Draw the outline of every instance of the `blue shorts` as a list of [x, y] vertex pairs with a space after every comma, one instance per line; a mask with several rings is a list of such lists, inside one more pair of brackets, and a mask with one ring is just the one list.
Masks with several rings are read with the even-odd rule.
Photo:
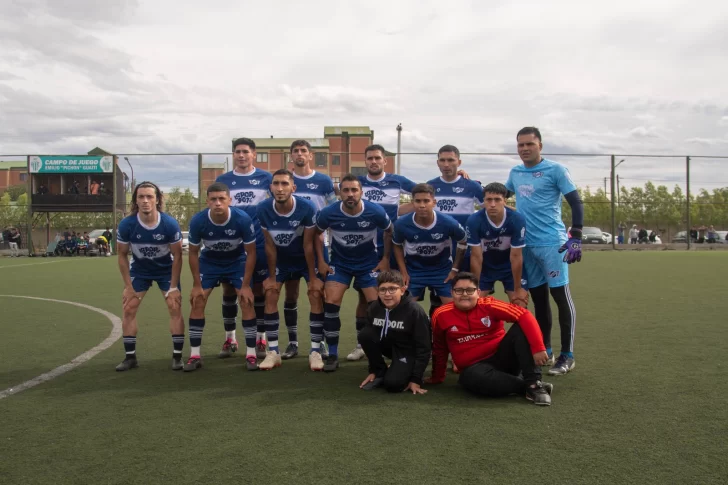
[[429, 288], [432, 296], [452, 298], [452, 287], [450, 282], [444, 284], [443, 281], [447, 278], [447, 274], [441, 278], [435, 278], [431, 277], [425, 278], [418, 278], [414, 276], [410, 277], [409, 285], [407, 289], [414, 298], [418, 300], [422, 298], [426, 289]]
[[550, 288], [565, 286], [569, 283], [568, 272], [568, 264], [563, 261], [564, 254], [558, 252], [560, 245], [537, 247], [527, 246], [523, 248], [524, 269], [528, 277], [529, 288], [533, 288], [547, 283]]
[[[135, 292], [139, 293], [148, 291], [154, 282], [156, 282], [159, 289], [164, 292], [169, 291], [171, 285], [170, 276], [166, 276], [158, 278], [153, 278], [141, 276], [131, 276], [132, 286]], [[178, 284], [177, 288], [181, 291], [181, 285]]]
[[327, 282], [331, 281], [340, 283], [349, 287], [353, 278], [354, 280], [354, 289], [364, 289], [373, 287], [377, 287], [377, 278], [379, 274], [378, 272], [370, 271], [351, 271], [343, 266], [339, 266], [333, 261], [329, 268], [334, 272], [329, 274], [325, 277]]
[[242, 288], [242, 284], [244, 279], [244, 270], [238, 271], [223, 273], [201, 273], [201, 282], [203, 290], [205, 290], [218, 287], [221, 283], [230, 284], [238, 290]]
[[[490, 273], [486, 275], [486, 273], [482, 271], [478, 288], [482, 291], [493, 292], [495, 289], [495, 283], [499, 281], [501, 282], [505, 291], [514, 291], [514, 283], [512, 271], [508, 271], [507, 273], [498, 274]], [[526, 277], [527, 272], [524, 270], [522, 271], [521, 286], [522, 288], [527, 289], [529, 283]]]
[[[395, 258], [393, 248], [391, 251], [390, 258], [390, 262], [389, 262], [391, 271], [392, 270], [398, 270], [398, 266]], [[378, 247], [377, 250], [377, 263], [378, 265], [381, 260], [383, 255], [383, 247]]]
[[267, 259], [264, 251], [256, 251], [256, 263], [253, 275], [252, 284], [259, 284], [268, 278], [269, 273], [268, 268]]
[[[288, 281], [298, 281], [303, 277], [307, 284], [310, 278], [309, 277], [308, 269], [305, 265], [302, 267], [298, 267], [292, 268], [290, 267], [286, 268], [276, 267], [276, 281], [280, 283]], [[319, 274], [317, 269], [317, 275], [319, 279], [323, 280], [323, 277]]]

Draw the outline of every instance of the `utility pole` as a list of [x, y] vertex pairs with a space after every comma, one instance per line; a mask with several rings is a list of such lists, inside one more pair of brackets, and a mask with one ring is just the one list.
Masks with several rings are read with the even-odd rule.
[[397, 131], [397, 154], [396, 173], [399, 175], [401, 172], [401, 143], [402, 125], [403, 124], [399, 123], [396, 129]]
[[607, 181], [608, 177], [604, 177], [604, 192], [606, 198], [607, 192]]

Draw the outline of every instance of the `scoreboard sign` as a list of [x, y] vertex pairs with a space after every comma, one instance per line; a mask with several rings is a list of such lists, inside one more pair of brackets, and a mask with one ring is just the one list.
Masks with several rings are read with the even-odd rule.
[[30, 173], [112, 173], [113, 163], [113, 157], [109, 156], [30, 156]]

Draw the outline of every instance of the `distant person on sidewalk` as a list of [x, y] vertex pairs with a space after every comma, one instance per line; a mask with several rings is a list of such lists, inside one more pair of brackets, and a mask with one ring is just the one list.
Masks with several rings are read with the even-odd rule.
[[629, 233], [630, 244], [637, 244], [639, 232], [635, 223], [630, 230]]

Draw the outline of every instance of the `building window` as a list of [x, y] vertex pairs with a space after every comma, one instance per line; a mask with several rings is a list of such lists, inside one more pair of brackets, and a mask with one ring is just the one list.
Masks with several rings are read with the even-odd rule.
[[316, 153], [315, 154], [315, 163], [316, 167], [326, 167], [327, 165], [327, 161], [328, 153], [322, 152], [318, 152]]
[[368, 172], [367, 171], [366, 167], [351, 167], [350, 173], [357, 176], [366, 176]]
[[21, 173], [19, 176], [19, 180], [22, 182], [26, 182], [28, 174], [26, 173]]
[[332, 155], [332, 166], [336, 166], [340, 165], [340, 155]]
[[266, 163], [269, 161], [268, 158], [268, 153], [266, 152], [257, 152], [257, 160], [255, 160], [259, 163]]
[[340, 182], [340, 177], [332, 177], [332, 182], [335, 184], [339, 184]]

